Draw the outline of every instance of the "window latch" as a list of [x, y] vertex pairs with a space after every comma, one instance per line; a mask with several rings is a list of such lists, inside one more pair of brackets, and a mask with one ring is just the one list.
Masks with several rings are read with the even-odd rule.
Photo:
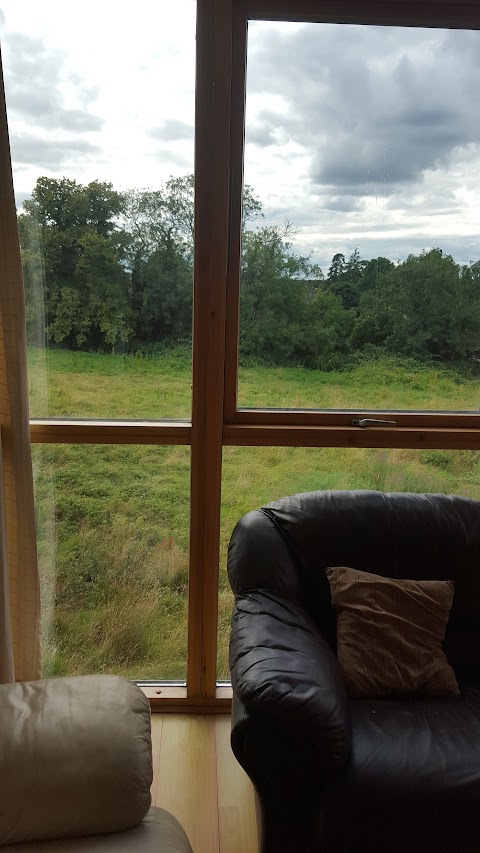
[[387, 420], [364, 418], [354, 418], [351, 425], [363, 428], [374, 426], [396, 426], [396, 421], [391, 420]]

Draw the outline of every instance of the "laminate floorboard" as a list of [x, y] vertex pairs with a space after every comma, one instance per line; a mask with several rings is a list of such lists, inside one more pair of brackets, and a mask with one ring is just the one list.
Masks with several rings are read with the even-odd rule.
[[183, 826], [190, 840], [194, 853], [258, 853], [253, 790], [251, 783], [233, 755], [230, 745], [230, 717], [226, 715], [152, 714], [153, 781], [152, 786], [152, 802], [174, 814]]

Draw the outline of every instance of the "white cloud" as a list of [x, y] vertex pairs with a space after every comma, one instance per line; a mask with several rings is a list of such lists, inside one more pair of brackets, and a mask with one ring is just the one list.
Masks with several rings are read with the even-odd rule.
[[[349, 254], [357, 244], [364, 258], [381, 254], [395, 259], [436, 244], [462, 261], [480, 257], [478, 223], [480, 219], [480, 33], [474, 32], [253, 22], [249, 28], [247, 116], [245, 176], [264, 203], [267, 223], [289, 219], [300, 229], [294, 244], [326, 265], [337, 250]], [[150, 0], [140, 0], [133, 6], [123, 0], [83, 0], [80, 5], [57, 0], [1, 0], [0, 18], [17, 198], [30, 193], [37, 177], [45, 173], [84, 182], [95, 179], [110, 180], [116, 188], [158, 186], [170, 176], [193, 171], [195, 24], [196, 4], [191, 0], [176, 0], [175, 4]]]
[[[480, 255], [480, 239], [476, 238], [480, 216], [480, 114], [476, 107], [480, 85], [480, 34], [422, 29], [319, 25], [307, 25], [291, 30], [288, 24], [272, 27], [266, 22], [251, 23], [248, 66], [245, 179], [255, 187], [259, 181], [267, 209], [267, 218], [289, 216], [302, 231], [295, 244], [325, 264], [325, 246], [347, 253], [357, 244], [364, 257], [391, 252], [391, 258], [403, 257], [423, 246], [450, 244], [459, 261]], [[289, 169], [279, 166], [288, 146], [285, 140], [304, 155], [289, 160]], [[259, 149], [262, 140], [268, 147], [264, 156]], [[282, 109], [270, 106], [282, 98]]]
[[[67, 176], [82, 182], [98, 179], [110, 180], [116, 188], [158, 186], [171, 175], [180, 175], [193, 170], [193, 134], [184, 129], [194, 124], [195, 4], [192, 0], [178, 0], [174, 5], [154, 0], [140, 0], [135, 6], [122, 0], [82, 0], [81, 5], [53, 0], [40, 4], [34, 0], [2, 0], [5, 23], [2, 36], [10, 131], [15, 141], [22, 138], [16, 163], [13, 144], [14, 176], [17, 193], [28, 193], [48, 165], [51, 176]], [[154, 150], [149, 130], [160, 127], [183, 129], [181, 145]], [[69, 145], [72, 153], [83, 149], [83, 157], [66, 156]], [[39, 140], [37, 162], [35, 167], [35, 137]], [[49, 151], [44, 132], [46, 128], [51, 145]]]

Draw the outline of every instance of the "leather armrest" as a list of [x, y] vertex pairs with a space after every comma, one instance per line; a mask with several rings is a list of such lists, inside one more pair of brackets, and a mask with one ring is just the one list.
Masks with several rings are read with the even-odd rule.
[[84, 676], [32, 682], [0, 685], [0, 845], [27, 841], [117, 832], [133, 827], [141, 821], [149, 809], [152, 768], [149, 703], [140, 689], [126, 680], [112, 676]]
[[0, 848], [1, 853], [193, 853], [188, 837], [178, 821], [172, 814], [158, 807], [152, 807], [141, 823], [128, 830], [106, 834], [85, 837], [54, 839], [2, 846]]
[[238, 597], [233, 615], [230, 648], [230, 666], [234, 693], [245, 707], [250, 728], [255, 717], [262, 726], [271, 725], [287, 734], [289, 741], [303, 744], [322, 774], [335, 774], [344, 768], [350, 753], [350, 725], [349, 706], [342, 674], [335, 657], [310, 616], [299, 603], [267, 590], [259, 590]]

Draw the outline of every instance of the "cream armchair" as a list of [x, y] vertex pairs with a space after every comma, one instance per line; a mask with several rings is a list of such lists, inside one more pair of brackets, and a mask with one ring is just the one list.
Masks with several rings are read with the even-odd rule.
[[12, 852], [95, 851], [162, 853], [191, 853], [191, 848], [183, 829], [173, 816], [162, 809], [151, 808], [152, 759], [149, 704], [141, 690], [132, 683], [114, 676], [82, 676], [0, 686], [0, 850]]

